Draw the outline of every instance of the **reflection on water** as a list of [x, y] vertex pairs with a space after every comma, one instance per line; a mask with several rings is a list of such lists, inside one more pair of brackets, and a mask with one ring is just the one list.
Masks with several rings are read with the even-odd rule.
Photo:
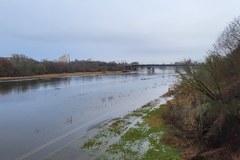
[[[79, 81], [80, 79], [82, 83], [87, 82], [97, 81], [102, 79], [102, 76], [71, 76], [69, 77], [60, 78], [42, 79], [23, 80], [9, 81], [0, 81], [0, 94], [4, 95], [6, 94], [17, 93], [21, 93], [26, 92], [30, 90], [45, 89], [50, 87], [51, 88], [60, 89], [59, 86], [63, 86], [65, 87], [69, 86], [73, 79]], [[170, 70], [166, 67], [163, 67], [159, 70], [160, 69], [156, 70], [155, 68], [154, 73], [152, 70], [148, 70], [148, 69], [140, 73], [145, 73], [148, 75], [155, 75], [160, 73], [163, 75], [170, 73], [174, 73], [174, 69]], [[137, 77], [141, 75], [138, 73], [133, 73], [135, 74], [131, 74], [131, 76], [134, 76]], [[126, 75], [121, 75], [121, 77], [125, 77], [129, 76], [129, 74], [124, 74]], [[140, 80], [146, 80], [150, 78], [148, 77], [147, 78], [143, 78]], [[114, 78], [118, 78], [116, 77], [114, 76]]]
[[[95, 76], [84, 76], [86, 77], [75, 76], [53, 79], [18, 81], [0, 82], [0, 155], [0, 159], [9, 160], [19, 157], [29, 152], [32, 155], [27, 158], [36, 160], [42, 158], [47, 151], [49, 152], [72, 140], [81, 134], [91, 126], [107, 119], [124, 114], [135, 109], [156, 98], [168, 90], [168, 87], [177, 80], [174, 68], [166, 69], [155, 69], [153, 73], [146, 70], [134, 74]], [[28, 151], [38, 151], [43, 154], [33, 157], [36, 153]], [[42, 153], [41, 145], [49, 147]], [[54, 147], [50, 148], [49, 142], [54, 142]], [[55, 142], [61, 143], [58, 146]], [[55, 141], [56, 137], [58, 141]]]
[[35, 90], [41, 88], [48, 88], [49, 86], [54, 87], [57, 89], [58, 86], [62, 85], [66, 87], [70, 85], [71, 78], [67, 77], [65, 78], [45, 79], [24, 80], [24, 81], [21, 80], [17, 81], [12, 81], [0, 82], [0, 94], [4, 95], [5, 94], [15, 93], [20, 93], [25, 92], [29, 90]]

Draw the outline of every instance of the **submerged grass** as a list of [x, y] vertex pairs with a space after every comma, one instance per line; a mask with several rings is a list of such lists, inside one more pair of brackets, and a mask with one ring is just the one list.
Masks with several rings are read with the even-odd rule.
[[129, 122], [127, 122], [123, 119], [119, 119], [115, 121], [109, 126], [110, 133], [111, 132], [112, 132], [116, 134], [116, 135], [120, 135], [123, 131], [127, 129], [127, 127], [126, 127], [128, 123]]
[[[141, 159], [146, 160], [150, 160], [154, 159], [158, 160], [180, 160], [180, 155], [178, 151], [172, 146], [167, 144], [162, 141], [162, 137], [167, 136], [168, 130], [168, 126], [165, 125], [160, 113], [166, 111], [166, 106], [162, 105], [163, 106], [155, 108], [150, 103], [122, 118], [118, 118], [113, 120], [103, 131], [98, 133], [92, 138], [85, 142], [82, 148], [83, 148], [89, 152], [95, 152], [95, 157], [100, 160], [117, 159], [128, 159], [135, 160]], [[97, 154], [96, 152], [96, 148], [102, 148]], [[101, 147], [105, 143], [105, 148]], [[100, 134], [105, 132], [105, 135]]]
[[148, 136], [146, 132], [142, 130], [144, 129], [141, 128], [130, 128], [121, 138], [121, 140], [128, 142], [133, 142], [137, 140], [141, 140], [147, 137]]

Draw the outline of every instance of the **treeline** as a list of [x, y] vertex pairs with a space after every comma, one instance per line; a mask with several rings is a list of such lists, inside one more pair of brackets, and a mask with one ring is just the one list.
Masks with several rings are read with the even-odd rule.
[[93, 61], [77, 60], [67, 63], [56, 62], [50, 61], [46, 61], [40, 62], [26, 56], [25, 55], [13, 54], [12, 57], [8, 58], [0, 57], [0, 77], [15, 76], [24, 76], [39, 75], [43, 74], [60, 73], [86, 72], [105, 71], [120, 71], [131, 70], [134, 68], [127, 67], [128, 65], [127, 63], [105, 62], [97, 61]]
[[235, 160], [240, 159], [240, 78], [240, 16], [228, 25], [219, 37], [214, 45], [212, 50], [209, 51], [207, 56], [203, 65], [199, 66], [190, 66], [191, 61], [186, 61], [185, 66], [183, 71], [179, 71], [182, 80], [174, 86], [168, 94], [175, 96], [172, 100], [168, 102], [168, 110], [164, 113], [165, 121], [175, 127], [173, 132], [176, 137], [184, 139], [184, 143], [182, 145], [183, 150], [182, 159], [196, 159], [202, 160], [206, 159], [217, 160]]

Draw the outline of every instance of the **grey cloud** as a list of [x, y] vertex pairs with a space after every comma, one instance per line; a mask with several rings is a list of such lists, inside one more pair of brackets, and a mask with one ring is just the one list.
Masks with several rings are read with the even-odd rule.
[[25, 0], [2, 0], [0, 7], [0, 19], [1, 23], [0, 30], [0, 42], [3, 46], [0, 49], [0, 53], [7, 53], [14, 52], [25, 53], [29, 56], [35, 58], [57, 57], [61, 54], [66, 52], [74, 56], [73, 59], [77, 58], [81, 59], [90, 56], [94, 59], [104, 59], [104, 60], [124, 57], [130, 59], [139, 59], [146, 61], [152, 61], [158, 58], [162, 60], [171, 57], [172, 61], [181, 58], [189, 57], [194, 58], [204, 57], [211, 45], [223, 29], [226, 24], [239, 14], [240, 1], [236, 0], [223, 1], [215, 0], [210, 1], [206, 0], [199, 1], [185, 0], [180, 1], [176, 0], [163, 1], [155, 0], [130, 0], [132, 1], [124, 0], [119, 1], [109, 0], [81, 0], [83, 1], [75, 0], [43, 0], [39, 1]]

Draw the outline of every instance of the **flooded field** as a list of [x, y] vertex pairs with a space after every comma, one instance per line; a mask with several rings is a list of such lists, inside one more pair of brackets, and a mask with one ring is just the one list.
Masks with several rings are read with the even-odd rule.
[[154, 74], [146, 71], [121, 75], [114, 75], [81, 77], [77, 76], [54, 79], [34, 80], [18, 81], [0, 82], [0, 159], [8, 160], [36, 160], [40, 159], [64, 145], [73, 141], [98, 124], [118, 116], [123, 115], [147, 103], [152, 100], [157, 98], [168, 90], [169, 86], [177, 80], [177, 76], [175, 72], [175, 68], [167, 68], [163, 69], [156, 69]]

